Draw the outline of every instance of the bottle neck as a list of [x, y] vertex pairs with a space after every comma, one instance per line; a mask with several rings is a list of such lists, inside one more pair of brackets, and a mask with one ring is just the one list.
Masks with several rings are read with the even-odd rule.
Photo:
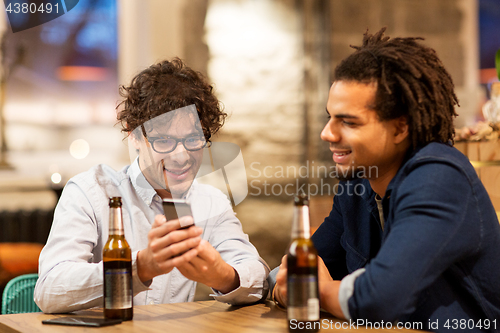
[[309, 211], [309, 207], [306, 205], [295, 205], [294, 208], [294, 214], [292, 228], [292, 239], [299, 239], [297, 238], [306, 239], [310, 239], [310, 232]]
[[121, 207], [110, 207], [109, 231], [109, 235], [117, 235], [121, 236], [124, 235], [124, 229], [123, 224]]

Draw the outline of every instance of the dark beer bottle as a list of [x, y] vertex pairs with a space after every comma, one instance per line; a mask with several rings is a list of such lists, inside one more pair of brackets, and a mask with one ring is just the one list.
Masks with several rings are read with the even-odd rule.
[[294, 200], [294, 214], [292, 228], [291, 243], [288, 250], [287, 257], [287, 280], [288, 300], [287, 315], [290, 331], [315, 332], [319, 330], [320, 326], [320, 310], [318, 284], [318, 265], [317, 252], [310, 238], [309, 203], [307, 196], [296, 196]]
[[125, 238], [122, 216], [122, 206], [121, 197], [111, 197], [109, 201], [110, 214], [109, 225], [109, 236], [103, 250], [104, 293], [104, 318], [128, 320], [132, 320], [133, 315], [132, 268], [131, 253], [131, 249]]

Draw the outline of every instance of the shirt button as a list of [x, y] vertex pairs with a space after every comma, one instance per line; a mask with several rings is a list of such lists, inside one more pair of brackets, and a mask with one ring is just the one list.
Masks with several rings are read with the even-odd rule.
[[150, 305], [154, 305], [155, 304], [154, 301], [150, 301], [149, 304]]

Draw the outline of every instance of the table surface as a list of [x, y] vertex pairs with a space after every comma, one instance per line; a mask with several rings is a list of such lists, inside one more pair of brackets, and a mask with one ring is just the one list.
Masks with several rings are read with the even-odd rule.
[[[201, 332], [235, 333], [246, 332], [288, 332], [288, 324], [285, 311], [277, 308], [271, 301], [242, 307], [233, 306], [215, 301], [202, 301], [196, 302], [169, 304], [134, 306], [134, 319], [117, 325], [97, 328], [50, 325], [42, 324], [42, 320], [59, 317], [75, 315], [90, 317], [103, 317], [102, 309], [95, 309], [75, 312], [74, 314], [54, 315], [39, 313], [0, 315], [0, 333], [31, 332], [48, 332], [52, 333], [65, 332], [142, 332], [186, 332], [190, 333]], [[344, 329], [338, 331], [353, 332], [366, 332], [370, 331], [385, 332], [403, 331], [412, 332], [411, 330], [383, 329], [372, 329], [362, 326], [349, 328], [349, 323], [338, 320], [326, 313], [321, 313], [321, 332], [335, 328], [335, 323], [339, 328], [344, 322]]]

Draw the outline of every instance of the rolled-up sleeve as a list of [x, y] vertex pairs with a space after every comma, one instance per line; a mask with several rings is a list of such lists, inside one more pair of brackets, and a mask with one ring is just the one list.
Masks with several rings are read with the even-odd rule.
[[240, 282], [240, 286], [236, 289], [224, 295], [215, 289], [212, 296], [219, 301], [235, 305], [253, 303], [258, 301], [266, 297], [269, 289], [267, 279], [270, 270], [267, 264], [259, 255], [256, 249], [250, 242], [248, 236], [244, 233], [240, 222], [236, 217], [234, 212], [230, 207], [222, 214], [218, 216], [210, 236], [209, 241], [220, 254], [223, 260], [234, 268], [238, 274]]
[[34, 295], [35, 301], [42, 311], [49, 313], [60, 312], [65, 312], [102, 305], [102, 279], [103, 270], [102, 263], [95, 261], [95, 250], [98, 240], [98, 226], [92, 206], [78, 186], [70, 182], [66, 186], [55, 210], [53, 223], [47, 242], [40, 255], [39, 262], [39, 278], [36, 285]]

